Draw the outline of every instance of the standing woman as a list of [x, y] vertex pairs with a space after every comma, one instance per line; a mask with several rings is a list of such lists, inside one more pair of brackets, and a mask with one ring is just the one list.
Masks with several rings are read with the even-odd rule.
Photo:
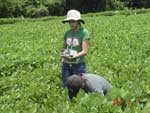
[[64, 87], [66, 86], [66, 82], [68, 77], [74, 74], [87, 73], [86, 65], [85, 60], [85, 58], [84, 58], [88, 52], [89, 42], [89, 33], [86, 29], [82, 27], [82, 24], [84, 24], [84, 22], [81, 18], [81, 15], [79, 11], [75, 10], [69, 10], [67, 14], [67, 18], [61, 22], [65, 23], [69, 23], [70, 27], [70, 29], [69, 30], [65, 32], [64, 37], [64, 45], [62, 55], [62, 82]]

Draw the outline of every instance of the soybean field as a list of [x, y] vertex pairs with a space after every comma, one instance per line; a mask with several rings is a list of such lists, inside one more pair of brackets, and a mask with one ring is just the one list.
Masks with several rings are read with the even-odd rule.
[[[96, 93], [88, 94], [81, 90], [76, 98], [74, 98], [72, 102], [68, 100], [67, 91], [68, 90], [61, 87], [61, 60], [60, 53], [63, 43], [63, 36], [65, 31], [69, 29], [69, 25], [60, 23], [63, 18], [60, 18], [53, 20], [30, 22], [26, 21], [13, 24], [8, 24], [0, 25], [0, 113], [149, 113], [150, 111], [150, 14], [139, 14], [137, 15], [128, 15], [100, 16], [84, 16], [85, 23], [84, 27], [89, 30], [90, 36], [90, 45], [88, 54], [86, 58], [88, 71], [90, 73], [94, 73], [100, 75], [109, 81], [113, 86], [113, 88], [106, 97], [102, 97], [101, 95]], [[114, 105], [113, 100], [121, 101], [122, 102]]]

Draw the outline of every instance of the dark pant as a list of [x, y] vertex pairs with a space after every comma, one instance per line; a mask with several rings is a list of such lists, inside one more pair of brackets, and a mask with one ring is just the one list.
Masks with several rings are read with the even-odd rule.
[[85, 62], [72, 64], [67, 63], [63, 62], [62, 65], [62, 83], [64, 87], [66, 86], [66, 82], [68, 77], [74, 74], [87, 73], [86, 65]]

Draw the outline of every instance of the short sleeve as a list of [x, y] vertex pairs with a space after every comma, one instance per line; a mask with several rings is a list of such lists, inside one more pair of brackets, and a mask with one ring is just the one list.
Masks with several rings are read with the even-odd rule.
[[65, 32], [64, 37], [64, 42], [66, 40], [67, 36], [67, 32]]
[[65, 49], [67, 45], [66, 42], [67, 36], [67, 32], [65, 32], [64, 37], [64, 42], [63, 46]]
[[88, 30], [84, 29], [83, 34], [83, 40], [89, 40], [90, 39]]

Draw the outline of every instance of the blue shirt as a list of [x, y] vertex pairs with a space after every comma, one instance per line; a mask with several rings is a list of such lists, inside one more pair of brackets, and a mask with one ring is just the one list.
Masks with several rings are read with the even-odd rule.
[[112, 87], [112, 85], [106, 80], [102, 77], [95, 74], [83, 74], [83, 77], [86, 81], [84, 90], [87, 92], [98, 92], [102, 94], [103, 96], [107, 94], [107, 91], [111, 89]]

